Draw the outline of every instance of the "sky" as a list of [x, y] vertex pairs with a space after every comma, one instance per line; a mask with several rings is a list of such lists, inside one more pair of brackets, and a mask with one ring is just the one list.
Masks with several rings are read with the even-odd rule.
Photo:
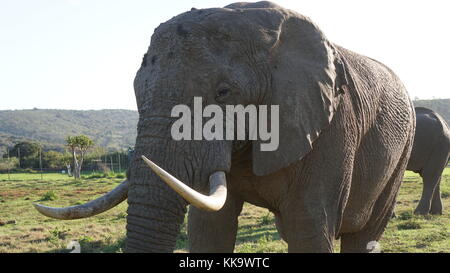
[[[234, 1], [212, 0], [164, 0], [160, 1], [126, 0], [0, 0], [0, 110], [15, 109], [77, 109], [81, 110], [114, 109], [137, 109], [133, 87], [134, 76], [150, 43], [150, 38], [157, 25], [193, 8], [222, 7]], [[347, 0], [277, 0], [277, 4], [296, 11], [311, 18], [332, 42], [385, 63], [399, 75], [412, 98], [428, 99], [435, 98], [450, 98], [450, 88], [448, 84], [450, 59], [450, 15], [450, 1], [444, 0], [412, 1], [402, 0], [379, 0], [375, 1]]]

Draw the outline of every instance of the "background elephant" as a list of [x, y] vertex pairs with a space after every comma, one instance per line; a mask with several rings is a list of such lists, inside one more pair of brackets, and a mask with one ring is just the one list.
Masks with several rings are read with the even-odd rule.
[[450, 131], [448, 126], [444, 119], [438, 114], [432, 110], [422, 107], [416, 107], [416, 129], [413, 147], [407, 168], [409, 170], [419, 173], [423, 180], [423, 189], [422, 196], [415, 211], [416, 214], [442, 214], [442, 204], [440, 190], [440, 183], [442, 172], [448, 163], [450, 154]]
[[[126, 252], [170, 252], [174, 249], [177, 236], [189, 202], [210, 210], [218, 210], [226, 192], [226, 202], [220, 211], [210, 212], [190, 207], [188, 230], [191, 252], [231, 252], [234, 248], [239, 217], [244, 201], [267, 208], [276, 215], [277, 225], [291, 252], [332, 252], [334, 239], [340, 237], [342, 252], [367, 252], [367, 243], [379, 239], [391, 215], [413, 143], [415, 117], [411, 102], [403, 85], [391, 70], [379, 62], [357, 54], [331, 43], [310, 19], [269, 2], [231, 4], [225, 8], [190, 10], [157, 27], [134, 82], [136, 98], [140, 116], [134, 158], [127, 181], [108, 194], [85, 205], [58, 209], [36, 205], [37, 209], [48, 216], [65, 219], [91, 216], [107, 209], [128, 196]], [[280, 105], [280, 145], [276, 151], [261, 152], [262, 141], [174, 141], [170, 133], [172, 123], [171, 110], [175, 105], [186, 104], [192, 109], [194, 97], [202, 97], [204, 104], [233, 105]], [[164, 169], [147, 160], [154, 172], [140, 158], [145, 155]], [[161, 181], [160, 177], [182, 194], [183, 198]], [[203, 196], [189, 187], [206, 194], [211, 186], [211, 196]], [[225, 192], [225, 174], [228, 187]]]

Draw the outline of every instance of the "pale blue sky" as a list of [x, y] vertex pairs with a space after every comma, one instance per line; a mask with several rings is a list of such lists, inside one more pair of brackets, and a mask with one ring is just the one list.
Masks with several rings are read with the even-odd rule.
[[[0, 0], [0, 109], [28, 109], [32, 108], [71, 109], [136, 109], [132, 81], [149, 44], [151, 35], [155, 27], [174, 16], [191, 8], [221, 7], [234, 1], [212, 0], [168, 0], [162, 1], [122, 0]], [[448, 85], [450, 57], [450, 21], [448, 0], [403, 1], [381, 0], [374, 1], [342, 0], [338, 1], [316, 0], [281, 0], [275, 2], [312, 18], [332, 41], [350, 49], [382, 61], [393, 69], [401, 77], [412, 97], [429, 98], [450, 98], [450, 89]]]

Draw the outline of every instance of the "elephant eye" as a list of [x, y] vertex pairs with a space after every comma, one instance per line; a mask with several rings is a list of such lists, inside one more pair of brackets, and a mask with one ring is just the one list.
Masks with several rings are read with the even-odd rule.
[[216, 100], [219, 102], [223, 102], [223, 100], [224, 100], [232, 93], [230, 88], [223, 88], [219, 89], [216, 96]]

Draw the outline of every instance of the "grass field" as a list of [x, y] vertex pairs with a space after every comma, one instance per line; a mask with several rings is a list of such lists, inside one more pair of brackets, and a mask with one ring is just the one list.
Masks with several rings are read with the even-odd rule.
[[[10, 173], [9, 175], [7, 174], [0, 174], [0, 181], [28, 181], [41, 180], [41, 174], [39, 173]], [[43, 173], [42, 176], [42, 180], [49, 181], [57, 180], [62, 181], [70, 180], [73, 179], [66, 174], [58, 173]]]
[[[118, 185], [122, 179], [109, 177], [105, 178], [74, 180], [62, 174], [44, 174], [44, 180], [40, 179], [40, 174], [12, 174], [9, 182], [6, 174], [0, 174], [0, 252], [71, 252], [65, 248], [72, 241], [79, 241], [82, 252], [121, 252], [124, 242], [126, 218], [126, 202], [104, 213], [92, 218], [69, 221], [62, 221], [46, 218], [33, 209], [32, 203], [37, 202], [47, 205], [58, 206], [75, 205], [94, 199]], [[412, 213], [420, 198], [422, 184], [418, 175], [407, 171], [400, 193], [396, 210], [397, 217], [391, 220], [380, 242], [383, 252], [450, 252], [450, 168], [447, 168], [442, 176], [441, 189], [444, 202], [444, 216], [416, 216]], [[287, 252], [287, 244], [280, 239], [275, 227], [273, 215], [264, 209], [246, 204], [239, 220], [239, 229], [235, 252]], [[177, 243], [177, 252], [187, 252], [186, 224], [184, 224]], [[337, 242], [336, 251], [340, 250]]]

